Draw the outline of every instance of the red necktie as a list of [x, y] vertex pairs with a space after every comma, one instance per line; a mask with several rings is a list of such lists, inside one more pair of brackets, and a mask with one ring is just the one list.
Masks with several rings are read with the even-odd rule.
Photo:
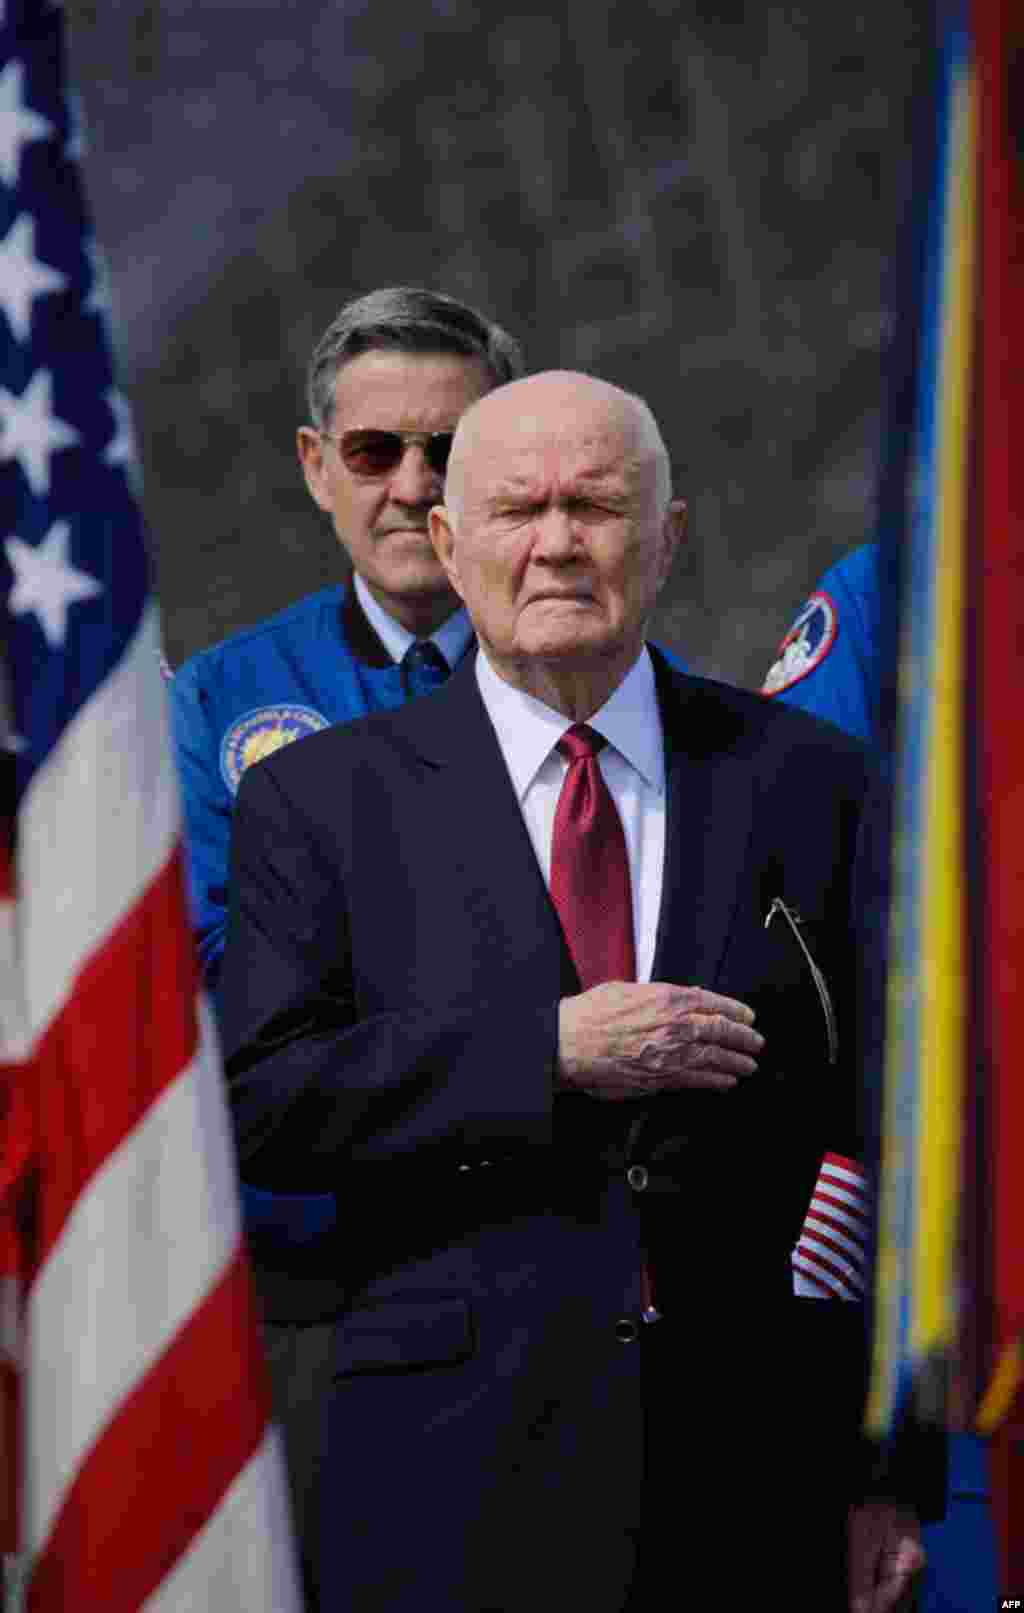
[[635, 980], [636, 972], [631, 889], [627, 852], [621, 820], [596, 759], [606, 740], [583, 724], [569, 728], [557, 746], [569, 763], [556, 808], [552, 844], [550, 890], [583, 989], [611, 980]]
[[[636, 971], [631, 887], [627, 850], [620, 817], [596, 759], [606, 740], [585, 725], [574, 725], [557, 744], [569, 764], [556, 807], [552, 844], [550, 890], [583, 990], [609, 980], [635, 981]], [[641, 1318], [647, 1324], [660, 1320], [649, 1263], [642, 1263], [640, 1272]]]

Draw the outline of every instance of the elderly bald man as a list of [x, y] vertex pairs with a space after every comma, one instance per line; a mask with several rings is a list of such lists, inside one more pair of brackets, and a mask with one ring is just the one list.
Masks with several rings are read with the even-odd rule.
[[686, 526], [656, 422], [642, 401], [584, 374], [549, 372], [497, 388], [463, 414], [430, 537], [473, 622], [480, 653], [426, 700], [303, 740], [244, 775], [235, 822], [232, 913], [222, 990], [230, 1088], [244, 1177], [274, 1190], [328, 1188], [338, 1196], [349, 1304], [337, 1331], [326, 1479], [324, 1607], [397, 1612], [710, 1607], [724, 1593], [820, 1611], [848, 1607], [846, 1534], [857, 1609], [894, 1607], [921, 1558], [914, 1515], [897, 1503], [869, 1498], [856, 1434], [863, 1389], [862, 1325], [857, 1306], [794, 1297], [789, 1263], [824, 1152], [856, 1156], [859, 994], [858, 891], [872, 860], [869, 766], [859, 746], [801, 714], [674, 671], [645, 640], [648, 620]]

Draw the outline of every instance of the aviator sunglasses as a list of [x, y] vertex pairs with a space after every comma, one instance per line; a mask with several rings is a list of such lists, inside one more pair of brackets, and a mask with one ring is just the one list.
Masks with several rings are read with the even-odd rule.
[[445, 475], [453, 438], [453, 432], [406, 432], [369, 428], [348, 430], [337, 437], [325, 432], [320, 433], [334, 444], [346, 469], [356, 476], [370, 478], [387, 475], [399, 465], [408, 444], [416, 444], [422, 448], [426, 463], [432, 472], [441, 477]]

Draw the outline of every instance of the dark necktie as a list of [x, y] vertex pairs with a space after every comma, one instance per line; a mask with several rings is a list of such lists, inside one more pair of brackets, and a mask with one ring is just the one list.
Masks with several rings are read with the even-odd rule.
[[415, 696], [428, 693], [440, 687], [448, 678], [450, 669], [444, 657], [430, 639], [413, 641], [402, 658], [402, 674], [409, 694]]
[[631, 887], [627, 851], [621, 820], [596, 759], [606, 740], [585, 725], [574, 725], [560, 740], [557, 747], [569, 763], [556, 808], [552, 842], [550, 890], [583, 990], [609, 980], [635, 980], [636, 970]]

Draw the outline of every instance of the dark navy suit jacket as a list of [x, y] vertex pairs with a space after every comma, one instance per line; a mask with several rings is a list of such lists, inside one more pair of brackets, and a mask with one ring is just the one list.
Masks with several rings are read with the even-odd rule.
[[[858, 1155], [860, 1028], [879, 1017], [857, 940], [863, 881], [875, 880], [869, 765], [860, 746], [805, 715], [671, 670], [654, 652], [667, 759], [667, 851], [653, 978], [707, 986], [750, 1003], [767, 1044], [758, 1074], [727, 1095], [689, 1092], [625, 1106], [554, 1092], [558, 999], [580, 989], [469, 662], [435, 696], [302, 740], [245, 773], [233, 838], [233, 903], [222, 985], [225, 1050], [243, 1177], [266, 1189], [336, 1193], [339, 1232], [320, 1273], [324, 1314], [339, 1314], [325, 1501], [325, 1608], [618, 1611], [654, 1536], [680, 1550], [679, 1591], [738, 1549], [760, 1593], [776, 1584], [792, 1606], [843, 1607], [838, 1519], [861, 1483], [855, 1434], [863, 1387], [861, 1322], [855, 1306], [793, 1298], [789, 1261], [824, 1150]], [[776, 897], [801, 916], [801, 932], [828, 983], [838, 1024], [838, 1058], [830, 1062], [825, 1012], [807, 959], [788, 925], [764, 921]], [[639, 1271], [646, 1252], [667, 1319], [623, 1343], [640, 1310]], [[806, 1605], [795, 1587], [803, 1563], [809, 1582]]]

